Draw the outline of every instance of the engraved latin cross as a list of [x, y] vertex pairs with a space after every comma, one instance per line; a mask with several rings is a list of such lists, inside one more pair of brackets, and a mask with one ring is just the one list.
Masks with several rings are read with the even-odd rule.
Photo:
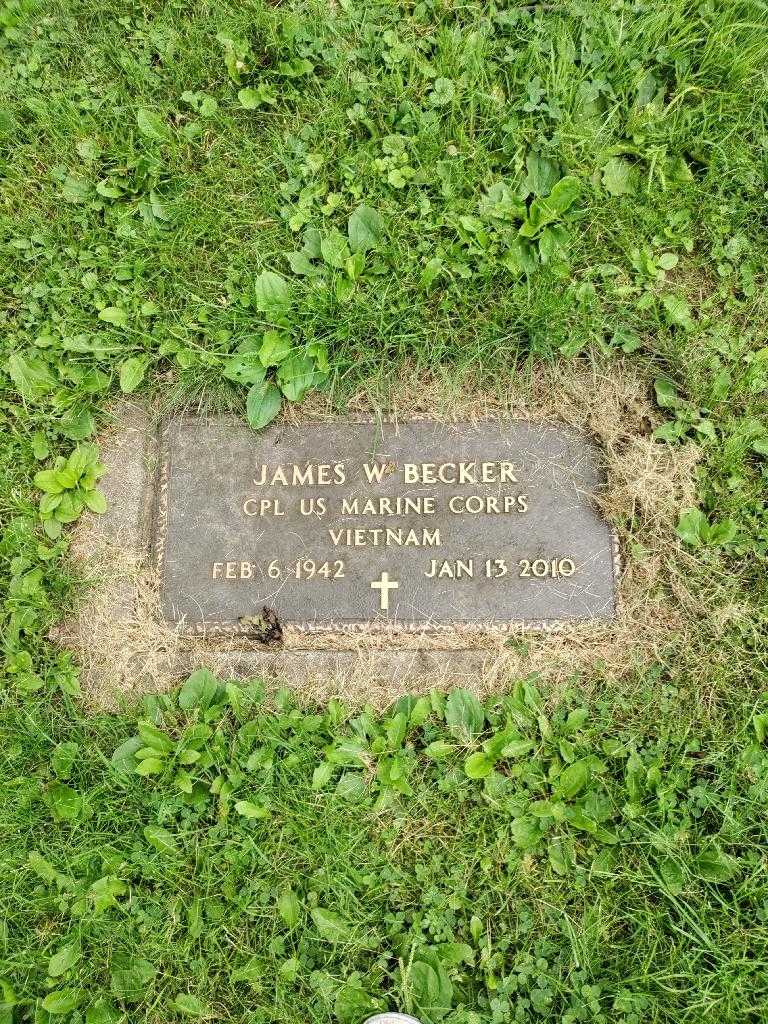
[[399, 588], [399, 581], [390, 580], [387, 572], [383, 571], [379, 581], [372, 581], [370, 585], [372, 589], [378, 589], [380, 594], [380, 609], [384, 611], [389, 610], [389, 591]]

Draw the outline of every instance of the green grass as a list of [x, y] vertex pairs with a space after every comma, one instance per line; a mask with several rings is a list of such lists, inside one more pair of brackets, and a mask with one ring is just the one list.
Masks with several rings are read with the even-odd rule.
[[[766, 717], [768, 353], [765, 342], [768, 15], [763, 2], [567, 2], [534, 8], [472, 3], [89, 3], [0, 0], [0, 571], [2, 575], [2, 756], [0, 977], [6, 979], [0, 1022], [167, 1021], [197, 1016], [226, 1021], [359, 1021], [376, 1001], [451, 1024], [521, 1021], [737, 1022], [766, 1020]], [[352, 718], [341, 707], [291, 709], [287, 699], [260, 701], [258, 683], [227, 691], [199, 678], [177, 696], [102, 717], [84, 713], [74, 664], [45, 639], [76, 591], [66, 556], [70, 524], [97, 492], [91, 445], [110, 399], [123, 392], [240, 411], [256, 425], [312, 388], [325, 391], [339, 408], [362, 387], [386, 401], [392, 384], [425, 371], [503, 391], [535, 362], [625, 356], [639, 376], [656, 382], [661, 445], [700, 447], [695, 510], [680, 510], [680, 559], [670, 544], [670, 578], [682, 571], [701, 612], [701, 630], [686, 649], [671, 640], [663, 663], [618, 681], [601, 665], [542, 713], [530, 688], [488, 704], [446, 716], [443, 700]], [[165, 755], [139, 775], [131, 757], [111, 758], [142, 719], [178, 740], [187, 721], [205, 721], [213, 732], [197, 735], [201, 757], [183, 769]], [[57, 461], [73, 454], [85, 474], [39, 505]], [[499, 761], [492, 736], [508, 723], [520, 734]], [[643, 540], [641, 521], [617, 522], [631, 554]], [[566, 715], [585, 704], [589, 719], [563, 739]], [[456, 747], [434, 761], [432, 742]]]
[[482, 709], [466, 695], [403, 700], [383, 722], [368, 711], [353, 717], [336, 701], [318, 715], [298, 710], [285, 694], [271, 709], [262, 706], [259, 686], [225, 689], [199, 672], [174, 700], [148, 700], [139, 733], [129, 719], [39, 716], [5, 748], [10, 764], [1, 903], [6, 921], [4, 968], [16, 986], [23, 1020], [37, 995], [93, 1006], [103, 997], [141, 1021], [173, 1020], [179, 993], [195, 997], [186, 1015], [245, 1021], [357, 1021], [377, 1005], [408, 1007], [430, 1019], [457, 1021], [639, 1021], [760, 1020], [768, 976], [768, 888], [765, 871], [768, 753], [757, 741], [768, 719], [724, 712], [681, 715], [681, 707], [695, 707], [696, 686], [652, 680], [634, 700], [617, 700], [609, 689], [589, 714], [575, 691], [547, 715], [531, 683]]

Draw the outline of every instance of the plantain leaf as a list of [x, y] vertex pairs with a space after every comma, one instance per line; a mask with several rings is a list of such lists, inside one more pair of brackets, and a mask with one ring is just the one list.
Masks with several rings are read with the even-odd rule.
[[246, 405], [246, 413], [249, 424], [255, 431], [261, 429], [272, 421], [279, 413], [282, 403], [282, 398], [279, 388], [270, 381], [259, 384], [255, 384], [248, 393]]

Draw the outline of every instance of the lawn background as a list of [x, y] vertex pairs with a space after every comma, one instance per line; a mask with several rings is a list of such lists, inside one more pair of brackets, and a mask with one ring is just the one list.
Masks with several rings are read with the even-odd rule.
[[[91, 4], [7, 1], [0, 6], [0, 425], [4, 670], [0, 969], [5, 1022], [189, 1019], [355, 1023], [377, 1002], [455, 1024], [508, 1021], [764, 1021], [766, 994], [766, 548], [766, 385], [765, 307], [768, 17], [763, 3], [376, 4]], [[257, 424], [284, 402], [318, 390], [339, 410], [362, 388], [385, 406], [394, 383], [428, 374], [502, 393], [533, 365], [627, 357], [665, 417], [657, 444], [700, 448], [696, 501], [670, 537], [670, 575], [682, 566], [703, 611], [696, 643], [621, 681], [600, 664], [555, 701], [543, 681], [516, 682], [482, 711], [468, 695], [405, 701], [385, 716], [330, 706], [299, 709], [254, 681], [239, 691], [198, 675], [179, 693], [110, 716], [85, 714], [73, 661], [45, 639], [79, 591], [66, 556], [70, 526], [86, 503], [99, 507], [93, 440], [114, 394], [158, 395], [168, 405], [237, 410]], [[641, 557], [643, 537], [628, 518], [629, 556]]]

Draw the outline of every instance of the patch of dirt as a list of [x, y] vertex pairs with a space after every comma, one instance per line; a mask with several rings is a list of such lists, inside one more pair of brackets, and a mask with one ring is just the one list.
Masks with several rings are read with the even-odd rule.
[[111, 512], [105, 517], [86, 516], [76, 528], [72, 552], [81, 576], [89, 581], [74, 615], [55, 630], [55, 638], [77, 653], [86, 700], [106, 709], [142, 693], [166, 690], [195, 667], [207, 666], [223, 677], [263, 676], [301, 691], [309, 701], [339, 695], [352, 704], [388, 705], [404, 692], [463, 683], [479, 693], [506, 688], [514, 680], [538, 672], [545, 688], [558, 689], [578, 674], [588, 675], [597, 667], [620, 683], [638, 667], [659, 660], [672, 638], [681, 645], [706, 612], [688, 588], [675, 526], [680, 509], [694, 504], [694, 472], [700, 454], [694, 446], [672, 447], [652, 441], [651, 432], [660, 419], [651, 401], [650, 382], [635, 375], [627, 361], [594, 359], [589, 363], [559, 363], [499, 382], [493, 395], [469, 377], [448, 382], [434, 377], [402, 375], [403, 384], [384, 410], [373, 389], [354, 395], [343, 417], [319, 394], [285, 410], [284, 421], [295, 424], [347, 420], [470, 422], [527, 419], [569, 424], [593, 437], [604, 450], [608, 484], [598, 503], [616, 531], [621, 549], [618, 615], [609, 623], [574, 624], [543, 633], [524, 629], [506, 634], [477, 631], [425, 637], [415, 634], [308, 634], [282, 624], [282, 647], [277, 651], [244, 637], [189, 637], [166, 625], [159, 616], [157, 580], [148, 560], [148, 513], [144, 480], [153, 470], [151, 414], [127, 403], [115, 408], [115, 425], [98, 440], [108, 472], [105, 481]]

